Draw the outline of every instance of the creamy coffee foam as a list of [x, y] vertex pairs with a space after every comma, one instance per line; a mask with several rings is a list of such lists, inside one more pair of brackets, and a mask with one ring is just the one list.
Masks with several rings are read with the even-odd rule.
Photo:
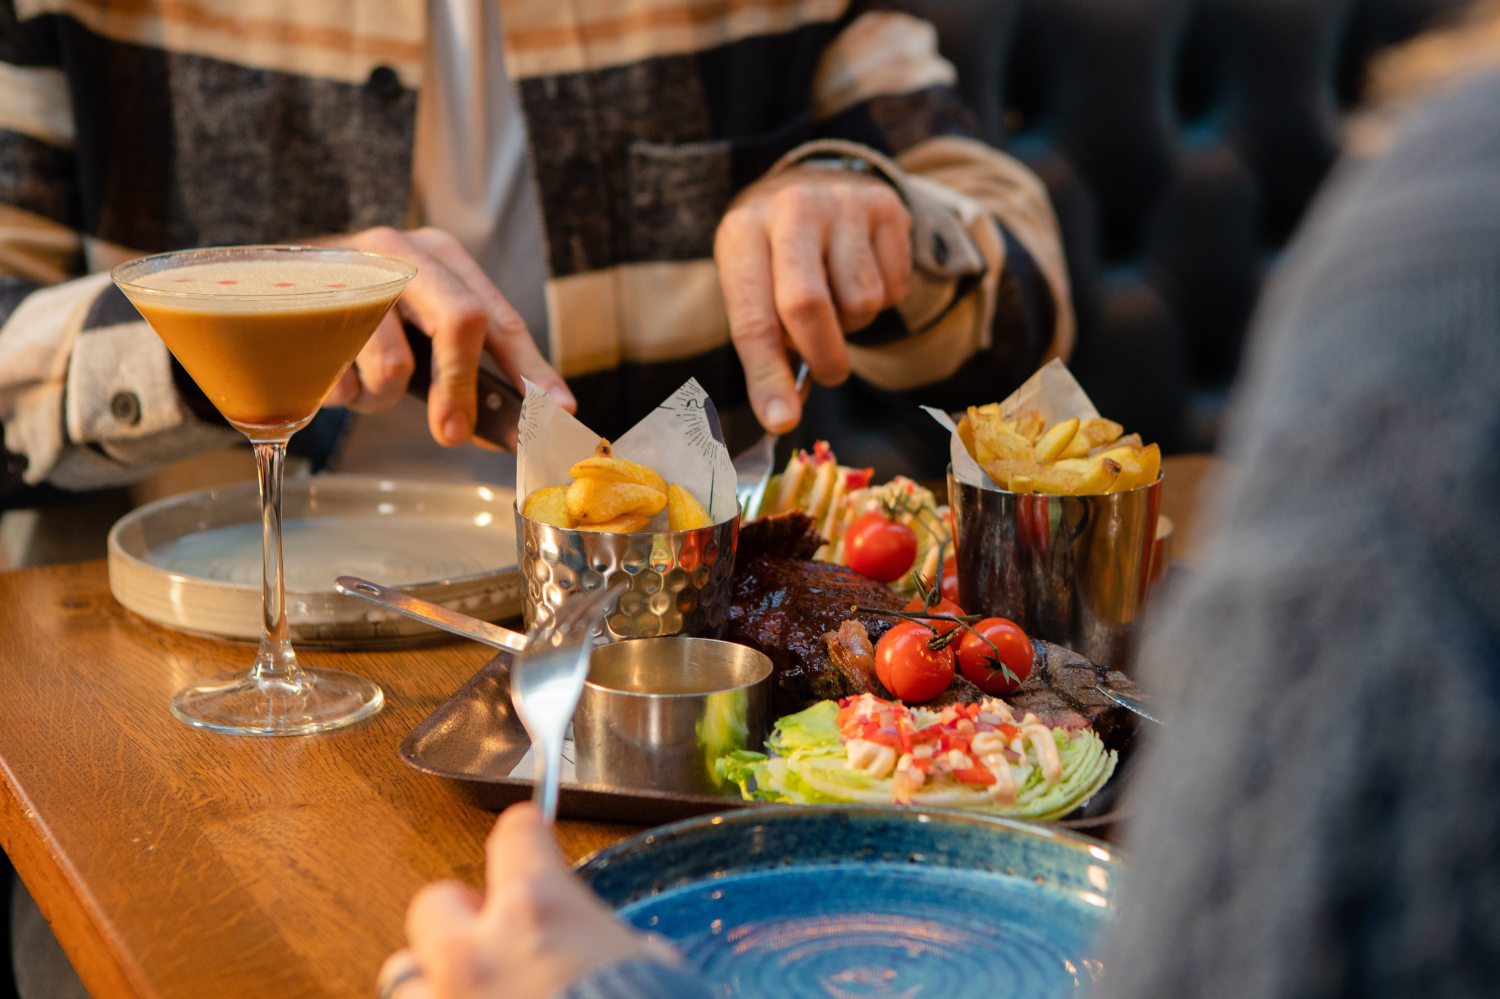
[[151, 290], [195, 294], [238, 296], [275, 296], [352, 291], [391, 283], [400, 277], [398, 273], [383, 268], [360, 264], [305, 259], [204, 263], [172, 268], [133, 278], [131, 283]]

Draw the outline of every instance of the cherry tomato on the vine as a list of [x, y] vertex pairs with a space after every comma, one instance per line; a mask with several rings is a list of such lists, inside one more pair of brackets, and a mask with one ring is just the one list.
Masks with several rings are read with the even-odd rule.
[[908, 703], [921, 703], [932, 699], [946, 689], [952, 681], [955, 670], [955, 659], [952, 644], [939, 651], [930, 650], [926, 643], [935, 633], [923, 624], [907, 621], [896, 625], [878, 641], [875, 651], [876, 672], [881, 682], [893, 696]]
[[959, 600], [959, 592], [957, 566], [957, 559], [950, 553], [949, 557], [944, 562], [944, 568], [941, 580], [941, 591], [944, 598], [958, 605]]
[[[971, 625], [983, 638], [968, 631], [956, 641], [958, 665], [964, 676], [984, 692], [993, 696], [1013, 692], [1029, 677], [1033, 664], [1033, 648], [1028, 638], [1019, 626], [1004, 618], [985, 618]], [[998, 663], [1003, 663], [1017, 677], [1014, 681], [1007, 679], [995, 658], [998, 648]]]
[[[911, 600], [903, 609], [908, 613], [921, 613], [963, 616], [964, 612], [955, 601], [944, 598], [934, 607], [926, 608], [924, 599], [919, 596]], [[944, 634], [958, 626], [956, 622], [936, 621], [924, 622], [929, 625], [940, 634]]]
[[850, 569], [883, 583], [889, 583], [908, 573], [915, 561], [918, 547], [915, 533], [911, 527], [901, 522], [888, 519], [883, 512], [876, 510], [862, 515], [851, 524], [845, 536], [845, 559]]

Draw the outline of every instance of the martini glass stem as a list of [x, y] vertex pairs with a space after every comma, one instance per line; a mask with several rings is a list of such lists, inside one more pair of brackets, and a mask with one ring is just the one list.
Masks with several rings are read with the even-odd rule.
[[263, 554], [263, 622], [261, 642], [251, 676], [264, 690], [268, 684], [294, 687], [300, 684], [302, 674], [288, 638], [282, 555], [282, 491], [285, 445], [285, 441], [269, 443], [254, 442], [262, 512]]

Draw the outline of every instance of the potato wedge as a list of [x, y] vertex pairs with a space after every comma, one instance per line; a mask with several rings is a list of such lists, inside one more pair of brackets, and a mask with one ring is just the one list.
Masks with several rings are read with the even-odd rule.
[[1101, 457], [1093, 462], [1087, 471], [1083, 473], [1081, 482], [1075, 495], [1099, 495], [1107, 492], [1121, 471], [1121, 465], [1113, 460]]
[[1035, 456], [1038, 461], [1050, 461], [1060, 456], [1074, 436], [1080, 424], [1079, 418], [1071, 418], [1054, 426], [1043, 434], [1034, 447]]
[[1026, 460], [995, 460], [983, 466], [990, 477], [1001, 489], [1008, 489], [1015, 476], [1032, 477], [1041, 470], [1041, 466], [1034, 461]]
[[1041, 465], [1032, 477], [1035, 492], [1058, 495], [1077, 495], [1083, 481], [1083, 477], [1075, 473], [1047, 465]]
[[1089, 454], [1094, 448], [1118, 439], [1123, 432], [1123, 426], [1110, 420], [1099, 418], [1089, 418], [1081, 422], [1073, 438], [1060, 456], [1064, 458], [1082, 457]]
[[1022, 495], [1030, 495], [1037, 492], [1034, 482], [1029, 476], [1023, 475], [1018, 475], [1011, 478], [1009, 491], [1015, 494]]
[[1090, 453], [1090, 457], [1095, 457], [1101, 454], [1106, 454], [1118, 449], [1127, 448], [1133, 451], [1138, 451], [1144, 447], [1139, 433], [1132, 433], [1105, 444], [1098, 445]]
[[1121, 469], [1116, 478], [1107, 490], [1108, 493], [1123, 492], [1135, 488], [1141, 475], [1141, 467], [1133, 458], [1111, 458], [1119, 464]]
[[967, 418], [975, 441], [974, 456], [981, 465], [996, 460], [1029, 460], [1033, 457], [1029, 442], [1016, 433], [1013, 427], [1000, 419], [998, 404], [991, 404], [983, 407], [970, 407]]
[[1161, 464], [1160, 447], [1156, 444], [1152, 444], [1141, 451], [1137, 458], [1141, 468], [1141, 477], [1138, 485], [1149, 485], [1157, 480]]
[[966, 414], [957, 424], [956, 431], [960, 439], [970, 456], [978, 460], [976, 452], [976, 441], [972, 427]]
[[[575, 464], [569, 472], [576, 479], [594, 479], [632, 484], [649, 487], [665, 494], [668, 484], [657, 472], [644, 465], [596, 452], [596, 454]], [[606, 447], [608, 442], [601, 443], [601, 448]]]
[[577, 529], [607, 533], [636, 533], [642, 531], [649, 523], [649, 517], [631, 515], [624, 515], [610, 521], [596, 524], [579, 524]]
[[1041, 437], [1044, 429], [1045, 423], [1039, 409], [1033, 409], [1020, 414], [1014, 422], [1014, 428], [1018, 435], [1034, 445]]
[[1086, 474], [1094, 465], [1094, 461], [1086, 458], [1069, 458], [1058, 460], [1052, 463], [1052, 467], [1082, 475]]
[[1115, 447], [1100, 453], [1097, 457], [1105, 457], [1116, 461], [1129, 460], [1138, 464], [1139, 449], [1128, 446], [1123, 447]]
[[577, 525], [607, 523], [625, 514], [652, 517], [666, 506], [666, 493], [645, 485], [590, 478], [576, 479], [567, 490], [567, 509]]
[[707, 512], [697, 499], [679, 485], [674, 483], [669, 485], [667, 492], [667, 503], [669, 530], [674, 531], [694, 530], [711, 526], [712, 522]]
[[532, 521], [570, 530], [574, 525], [574, 520], [568, 511], [566, 499], [569, 487], [561, 486], [554, 486], [538, 490], [528, 497], [523, 506], [523, 515]]

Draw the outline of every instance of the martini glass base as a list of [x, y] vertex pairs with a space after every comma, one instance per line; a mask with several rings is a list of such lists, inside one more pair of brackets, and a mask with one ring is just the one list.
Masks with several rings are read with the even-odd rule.
[[324, 732], [350, 725], [376, 714], [383, 705], [383, 694], [379, 686], [367, 678], [336, 670], [300, 668], [295, 675], [264, 675], [255, 679], [248, 671], [217, 676], [180, 690], [170, 702], [174, 717], [193, 727], [223, 734], [243, 736], [297, 736]]

